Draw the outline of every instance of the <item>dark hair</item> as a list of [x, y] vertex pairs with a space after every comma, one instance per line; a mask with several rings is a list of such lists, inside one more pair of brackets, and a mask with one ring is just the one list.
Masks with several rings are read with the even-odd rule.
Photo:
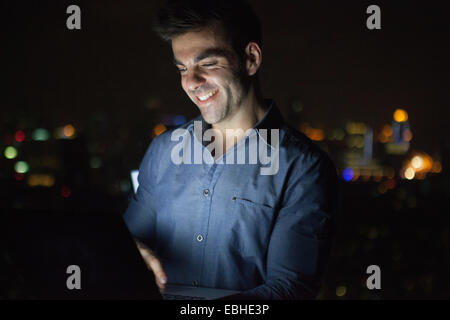
[[258, 18], [249, 4], [244, 0], [168, 0], [165, 5], [161, 8], [157, 15], [154, 29], [159, 36], [164, 40], [170, 42], [173, 37], [209, 26], [213, 26], [218, 23], [223, 29], [226, 40], [228, 40], [239, 57], [243, 57], [245, 48], [249, 42], [254, 41], [262, 48], [261, 24]]

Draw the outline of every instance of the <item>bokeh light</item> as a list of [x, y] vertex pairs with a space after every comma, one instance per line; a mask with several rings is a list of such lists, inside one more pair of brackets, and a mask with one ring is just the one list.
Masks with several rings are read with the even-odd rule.
[[32, 139], [36, 141], [46, 141], [49, 139], [50, 135], [48, 131], [49, 130], [47, 130], [43, 128], [36, 128], [32, 133]]
[[345, 296], [347, 292], [347, 290], [346, 286], [338, 286], [336, 289], [336, 296], [341, 297]]
[[387, 192], [388, 190], [387, 185], [385, 183], [381, 183], [379, 184], [377, 189], [380, 194], [383, 194]]
[[342, 174], [344, 180], [347, 181], [351, 181], [353, 178], [354, 174], [352, 168], [348, 168], [344, 169], [344, 170]]
[[404, 141], [410, 142], [412, 139], [413, 135], [411, 131], [412, 130], [406, 129], [403, 133], [403, 137]]
[[408, 115], [406, 111], [402, 109], [397, 109], [394, 113], [394, 120], [397, 122], [404, 122], [408, 120]]
[[406, 179], [410, 180], [414, 179], [415, 173], [414, 169], [410, 167], [405, 170], [404, 175]]
[[166, 126], [164, 124], [160, 123], [161, 124], [158, 124], [154, 127], [153, 132], [155, 136], [158, 136], [167, 130]]
[[28, 177], [28, 181], [27, 182], [30, 187], [35, 187], [39, 186], [46, 187], [52, 187], [55, 183], [55, 179], [52, 175], [46, 174], [33, 174]]
[[71, 191], [70, 187], [64, 185], [63, 187], [62, 185], [61, 192], [61, 196], [65, 198], [66, 198], [70, 197], [71, 193]]
[[414, 169], [419, 169], [423, 168], [424, 162], [423, 158], [419, 156], [414, 156], [411, 161], [411, 164]]
[[22, 142], [24, 141], [26, 136], [24, 132], [25, 131], [19, 130], [15, 133], [15, 137], [14, 135], [16, 141], [18, 142]]
[[23, 161], [18, 161], [15, 165], [15, 170], [17, 173], [24, 174], [28, 172], [29, 170], [29, 166], [27, 162]]
[[393, 179], [395, 176], [395, 172], [394, 168], [390, 167], [387, 167], [385, 171], [386, 177], [389, 179]]
[[179, 115], [175, 116], [173, 120], [173, 124], [176, 126], [183, 125], [185, 122], [186, 124], [186, 118], [182, 115]]
[[94, 157], [90, 159], [90, 164], [91, 168], [96, 169], [100, 168], [102, 166], [102, 162], [100, 158], [98, 157]]
[[8, 159], [13, 159], [17, 157], [18, 153], [18, 152], [16, 148], [12, 146], [9, 146], [5, 148], [4, 152], [4, 156]]
[[14, 177], [15, 180], [19, 181], [23, 180], [25, 176], [24, 174], [15, 172]]
[[69, 124], [65, 126], [64, 125], [63, 132], [64, 136], [68, 138], [70, 138], [74, 136], [75, 132], [75, 127], [74, 129], [73, 125]]
[[435, 173], [440, 173], [442, 170], [442, 166], [440, 162], [439, 161], [435, 161], [433, 164], [432, 168], [432, 172]]

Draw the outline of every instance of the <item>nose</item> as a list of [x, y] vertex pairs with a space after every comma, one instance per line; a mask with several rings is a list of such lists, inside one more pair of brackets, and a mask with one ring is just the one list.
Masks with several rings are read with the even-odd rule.
[[185, 85], [188, 90], [192, 92], [193, 92], [203, 85], [206, 81], [206, 79], [202, 76], [200, 72], [194, 68], [192, 70], [188, 70], [185, 79]]

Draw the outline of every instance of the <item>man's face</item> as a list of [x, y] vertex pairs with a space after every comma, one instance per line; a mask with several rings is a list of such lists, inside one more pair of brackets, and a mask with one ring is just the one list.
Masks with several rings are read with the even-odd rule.
[[206, 28], [199, 31], [188, 33], [172, 38], [172, 48], [174, 56], [174, 61], [181, 75], [181, 84], [184, 90], [192, 101], [197, 105], [205, 121], [211, 124], [217, 124], [228, 120], [239, 107], [245, 95], [244, 89], [239, 72], [239, 66], [237, 57], [232, 48], [215, 28]]

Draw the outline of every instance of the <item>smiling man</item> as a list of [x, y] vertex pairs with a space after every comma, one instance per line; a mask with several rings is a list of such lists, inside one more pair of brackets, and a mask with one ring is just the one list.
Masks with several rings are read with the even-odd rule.
[[[336, 171], [328, 156], [303, 135], [286, 124], [274, 101], [263, 98], [259, 85], [258, 72], [262, 62], [262, 42], [260, 22], [246, 1], [230, 0], [217, 1], [193, 0], [189, 1], [171, 0], [162, 7], [157, 18], [156, 32], [172, 46], [174, 63], [180, 74], [181, 86], [200, 112], [200, 116], [177, 129], [166, 131], [151, 143], [140, 166], [139, 187], [128, 208], [124, 218], [149, 268], [154, 272], [158, 286], [163, 289], [166, 283], [182, 284], [243, 291], [238, 298], [249, 299], [292, 299], [315, 298], [330, 250], [333, 219], [336, 207]], [[173, 152], [180, 139], [185, 142], [184, 157], [195, 157], [196, 149], [212, 161], [174, 163]], [[279, 168], [269, 174], [261, 174], [261, 169], [266, 163], [252, 154], [261, 155], [265, 152], [277, 158]], [[247, 155], [245, 164], [221, 160], [232, 158], [241, 151]], [[219, 142], [213, 148], [206, 142], [212, 140]]]

